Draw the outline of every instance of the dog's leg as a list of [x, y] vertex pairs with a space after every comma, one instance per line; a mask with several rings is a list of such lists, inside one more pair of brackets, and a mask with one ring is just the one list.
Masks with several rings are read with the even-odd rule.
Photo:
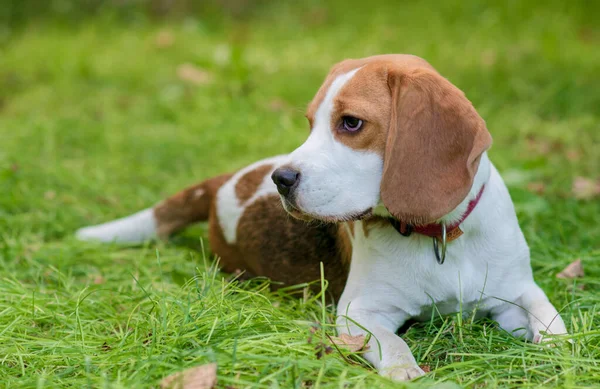
[[539, 343], [544, 340], [541, 332], [555, 335], [566, 334], [567, 332], [565, 325], [561, 317], [558, 313], [541, 288], [534, 283], [531, 283], [521, 298], [523, 306], [528, 313], [529, 329], [532, 334], [532, 339], [534, 343]]
[[76, 232], [77, 238], [83, 240], [94, 240], [104, 242], [140, 242], [158, 237], [165, 238], [191, 224], [208, 219], [210, 208], [216, 192], [221, 185], [229, 179], [232, 175], [222, 175], [207, 180], [197, 185], [187, 188], [163, 201], [152, 208], [146, 209], [129, 216], [103, 224], [82, 228]]
[[522, 337], [530, 341], [533, 337], [529, 324], [528, 315], [524, 308], [523, 309], [521, 299], [517, 299], [514, 304], [504, 303], [494, 309], [491, 314], [492, 319], [497, 322], [500, 327], [515, 337]]
[[526, 287], [524, 294], [512, 304], [507, 303], [503, 304], [492, 312], [492, 318], [497, 321], [500, 327], [518, 337], [522, 336], [536, 343], [540, 343], [544, 339], [542, 333], [557, 335], [567, 333], [564, 323], [557, 311], [545, 294], [536, 284], [532, 283]]
[[398, 381], [410, 380], [426, 373], [418, 366], [406, 342], [394, 333], [403, 324], [408, 317], [404, 312], [396, 310], [388, 312], [381, 308], [362, 309], [360, 300], [353, 300], [349, 307], [338, 305], [337, 329], [339, 334], [348, 334], [352, 336], [361, 336], [370, 337], [364, 356], [378, 371], [382, 375]]

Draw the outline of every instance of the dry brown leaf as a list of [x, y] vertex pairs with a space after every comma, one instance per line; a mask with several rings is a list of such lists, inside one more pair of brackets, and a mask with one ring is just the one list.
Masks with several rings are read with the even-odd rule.
[[216, 363], [210, 363], [212, 364], [201, 365], [179, 372], [175, 373], [164, 378], [160, 383], [160, 387], [163, 389], [211, 389], [215, 387], [217, 380], [217, 367]]
[[346, 334], [342, 334], [338, 337], [331, 337], [332, 342], [338, 347], [347, 349], [351, 352], [357, 352], [364, 349], [366, 349], [369, 347], [365, 343], [365, 335], [353, 336]]
[[578, 38], [583, 42], [587, 43], [591, 43], [594, 42], [594, 38], [595, 36], [594, 31], [592, 28], [588, 28], [584, 27], [579, 30], [577, 34]]
[[96, 285], [100, 285], [105, 283], [105, 279], [101, 275], [97, 275], [93, 280], [93, 283]]
[[327, 9], [323, 7], [314, 7], [307, 12], [303, 15], [303, 19], [307, 25], [312, 26], [319, 26], [324, 24], [328, 21], [329, 15]]
[[542, 182], [530, 182], [529, 184], [528, 182], [527, 188], [530, 192], [538, 194], [544, 194], [546, 188], [544, 183]]
[[421, 365], [420, 367], [425, 373], [429, 373], [431, 370], [430, 366], [428, 365]]
[[175, 39], [174, 36], [171, 31], [167, 30], [162, 30], [157, 33], [154, 41], [157, 48], [162, 48], [160, 49], [171, 47], [174, 43]]
[[497, 61], [497, 52], [491, 49], [488, 49], [481, 53], [481, 61], [484, 66], [489, 67], [493, 66]]
[[276, 98], [272, 100], [267, 104], [268, 109], [273, 112], [280, 112], [289, 110], [290, 108], [289, 104], [285, 101], [281, 99]]
[[584, 277], [584, 271], [581, 259], [577, 259], [566, 267], [565, 269], [556, 275], [557, 278], [566, 279], [570, 279]]
[[51, 191], [46, 191], [44, 194], [44, 198], [47, 200], [51, 200], [55, 199], [56, 195], [56, 193], [57, 192], [49, 190]]
[[542, 155], [547, 155], [556, 152], [558, 152], [564, 149], [564, 144], [558, 140], [554, 140], [546, 138], [542, 138], [529, 134], [526, 139], [527, 145], [529, 150], [537, 154]]
[[578, 150], [572, 149], [568, 151], [567, 150], [566, 156], [568, 160], [573, 161], [578, 161], [580, 158], [580, 153]]
[[576, 199], [587, 200], [600, 196], [600, 183], [596, 180], [591, 179], [583, 177], [576, 177], [573, 183], [572, 191]]
[[192, 64], [188, 63], [184, 63], [177, 67], [177, 76], [183, 81], [185, 81], [195, 85], [205, 85], [210, 83], [214, 79], [211, 73]]
[[541, 140], [536, 137], [532, 136], [528, 136], [527, 141], [527, 145], [529, 150], [535, 152], [539, 154], [545, 155], [549, 153], [551, 149], [551, 147], [550, 143], [546, 140]]

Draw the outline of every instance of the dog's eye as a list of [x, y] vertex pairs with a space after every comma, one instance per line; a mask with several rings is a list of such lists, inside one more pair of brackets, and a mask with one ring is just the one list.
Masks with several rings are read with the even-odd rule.
[[359, 130], [362, 127], [363, 121], [355, 117], [349, 116], [344, 116], [343, 118], [342, 116], [342, 121], [344, 129], [350, 132], [354, 132]]

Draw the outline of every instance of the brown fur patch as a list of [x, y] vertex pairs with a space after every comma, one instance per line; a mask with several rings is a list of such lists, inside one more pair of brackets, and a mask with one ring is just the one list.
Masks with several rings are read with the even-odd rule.
[[172, 234], [196, 222], [207, 220], [209, 216], [209, 210], [216, 192], [232, 175], [230, 174], [225, 174], [206, 180], [199, 184], [187, 188], [170, 197], [154, 207], [154, 214], [157, 224], [157, 233], [159, 237], [166, 238]]
[[[336, 139], [342, 143], [356, 150], [368, 150], [376, 152], [383, 157], [390, 118], [391, 97], [387, 85], [387, 69], [385, 64], [373, 63], [364, 66], [342, 88], [334, 100], [334, 107], [331, 117], [330, 125]], [[351, 116], [362, 120], [363, 124], [360, 130], [354, 133], [343, 130], [343, 116]]]
[[[247, 207], [238, 224], [236, 248], [242, 254], [247, 267], [262, 275], [289, 286], [300, 283], [314, 281], [320, 279], [320, 262], [324, 262], [325, 276], [329, 283], [328, 291], [337, 299], [341, 295], [347, 275], [349, 261], [346, 257], [348, 253], [345, 243], [338, 242], [338, 226], [334, 224], [308, 224], [290, 217], [284, 210], [278, 196], [273, 195], [261, 198]], [[216, 249], [215, 251], [223, 257]], [[316, 289], [320, 288], [317, 284]]]
[[346, 222], [344, 223], [338, 224], [337, 237], [337, 244], [341, 257], [342, 263], [349, 267], [351, 262], [353, 246], [353, 238], [354, 222]]
[[236, 184], [235, 189], [236, 196], [240, 200], [242, 204], [249, 200], [256, 192], [261, 184], [264, 180], [265, 176], [272, 170], [273, 166], [272, 164], [266, 164], [258, 167], [246, 173], [240, 178]]

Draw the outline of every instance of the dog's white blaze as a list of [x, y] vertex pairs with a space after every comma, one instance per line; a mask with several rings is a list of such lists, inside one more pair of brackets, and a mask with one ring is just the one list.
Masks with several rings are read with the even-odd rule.
[[76, 231], [76, 237], [81, 240], [106, 242], [129, 243], [134, 243], [156, 238], [156, 222], [153, 209], [149, 208], [129, 216], [106, 223], [98, 225], [82, 228]]
[[379, 190], [383, 166], [383, 158], [375, 152], [355, 150], [336, 140], [331, 127], [331, 119], [334, 108], [334, 100], [344, 86], [356, 73], [360, 67], [339, 76], [332, 82], [315, 114], [314, 123], [311, 134], [304, 144], [294, 151], [290, 156], [291, 165], [300, 171], [301, 177], [296, 193], [296, 203], [302, 211], [314, 216], [342, 218], [363, 212], [377, 204], [379, 200]]
[[[274, 157], [259, 161], [242, 169], [235, 174], [218, 190], [216, 201], [217, 207], [216, 209], [219, 222], [225, 239], [227, 243], [232, 244], [236, 242], [236, 235], [238, 223], [246, 208], [252, 204], [258, 199], [265, 196], [277, 193], [276, 187], [270, 177], [273, 171], [288, 160], [289, 155], [280, 155]], [[249, 172], [264, 165], [273, 164], [272, 170], [264, 176], [263, 180], [255, 193], [246, 202], [242, 203], [236, 194], [235, 189], [239, 179]]]

